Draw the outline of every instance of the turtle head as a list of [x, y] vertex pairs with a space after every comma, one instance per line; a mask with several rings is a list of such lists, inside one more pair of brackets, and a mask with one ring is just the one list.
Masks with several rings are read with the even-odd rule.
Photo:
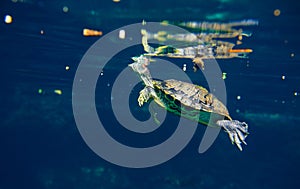
[[138, 73], [139, 77], [143, 80], [144, 84], [147, 86], [153, 87], [152, 80], [152, 78], [149, 70], [147, 66], [150, 64], [150, 58], [146, 57], [142, 55], [141, 56], [132, 58], [135, 62], [128, 65], [130, 67], [131, 67], [134, 72]]
[[148, 71], [147, 65], [148, 66], [150, 62], [150, 59], [142, 55], [138, 56], [140, 57], [132, 57], [132, 60], [135, 61], [127, 66], [131, 67], [133, 70], [133, 71], [137, 72], [139, 74], [143, 74], [147, 71]]

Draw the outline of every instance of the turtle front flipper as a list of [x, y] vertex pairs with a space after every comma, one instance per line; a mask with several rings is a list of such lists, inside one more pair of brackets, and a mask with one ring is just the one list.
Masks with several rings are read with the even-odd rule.
[[[192, 62], [195, 64], [194, 66], [197, 66], [203, 70], [204, 70], [204, 65], [203, 58], [202, 57], [197, 55], [193, 60]], [[195, 70], [196, 67], [193, 69]]]
[[139, 106], [141, 106], [151, 98], [153, 96], [151, 95], [152, 93], [151, 89], [152, 91], [153, 89], [149, 87], [146, 87], [140, 91], [139, 94], [138, 100]]
[[217, 125], [221, 126], [228, 134], [230, 139], [233, 144], [234, 144], [234, 142], [241, 152], [242, 150], [241, 142], [242, 144], [243, 142], [246, 146], [247, 145], [245, 141], [245, 140], [249, 133], [248, 130], [248, 126], [245, 122], [241, 122], [237, 120], [219, 120], [218, 122], [217, 120]]

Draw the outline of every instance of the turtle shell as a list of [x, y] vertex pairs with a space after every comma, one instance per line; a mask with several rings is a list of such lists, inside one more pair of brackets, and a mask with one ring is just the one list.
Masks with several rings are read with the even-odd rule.
[[[189, 83], [172, 79], [168, 80], [161, 81], [157, 80], [153, 80], [153, 85], [160, 102], [163, 102], [165, 108], [174, 113], [188, 118], [193, 119], [198, 116], [200, 110], [200, 115], [199, 120], [195, 120], [204, 124], [208, 124], [210, 116], [213, 114], [216, 120], [221, 119], [225, 116], [225, 119], [232, 120], [225, 105], [210, 93], [203, 87]], [[207, 97], [209, 94], [211, 97], [211, 103], [207, 103]]]

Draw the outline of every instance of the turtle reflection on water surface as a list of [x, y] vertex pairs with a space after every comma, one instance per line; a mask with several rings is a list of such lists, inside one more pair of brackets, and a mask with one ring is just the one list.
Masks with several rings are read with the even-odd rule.
[[[145, 85], [145, 88], [141, 90], [138, 99], [139, 106], [141, 106], [151, 98], [159, 105], [168, 111], [191, 120], [207, 125], [211, 126], [222, 127], [227, 132], [232, 143], [235, 144], [242, 152], [242, 143], [246, 144], [245, 139], [249, 133], [248, 132], [248, 126], [245, 122], [241, 122], [237, 120], [232, 120], [227, 109], [222, 102], [204, 88], [200, 86], [172, 79], [161, 81], [152, 78], [149, 70], [147, 67], [150, 62], [149, 58], [145, 57], [142, 55], [139, 57], [132, 58], [135, 62], [129, 65], [133, 70], [139, 74]], [[209, 125], [210, 117], [213, 123]]]

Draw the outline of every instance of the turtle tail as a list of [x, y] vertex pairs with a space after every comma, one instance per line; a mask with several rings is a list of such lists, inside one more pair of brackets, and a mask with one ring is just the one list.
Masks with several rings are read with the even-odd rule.
[[234, 144], [238, 147], [241, 152], [242, 150], [242, 148], [241, 143], [242, 143], [246, 145], [248, 144], [245, 141], [246, 138], [249, 134], [248, 130], [248, 126], [245, 122], [241, 122], [237, 120], [219, 120], [218, 122], [217, 120], [217, 125], [221, 126], [225, 131], [226, 132], [227, 132], [232, 143], [233, 144]]

